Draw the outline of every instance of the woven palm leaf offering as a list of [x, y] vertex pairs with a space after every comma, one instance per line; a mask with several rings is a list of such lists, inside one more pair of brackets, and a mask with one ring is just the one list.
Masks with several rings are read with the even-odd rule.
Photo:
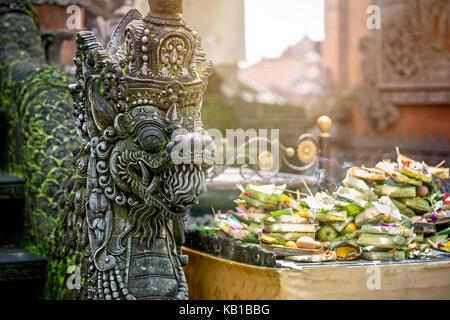
[[322, 191], [312, 194], [305, 184], [309, 194], [288, 190], [286, 186], [249, 184], [245, 187], [237, 185], [241, 195], [235, 200], [236, 208], [223, 213], [219, 210], [215, 215], [215, 227], [235, 239], [260, 244], [262, 248], [276, 253], [279, 258], [300, 262], [324, 262], [336, 260], [346, 261], [362, 258], [368, 260], [404, 260], [410, 258], [434, 258], [438, 251], [449, 252], [450, 196], [438, 189], [437, 179], [449, 179], [449, 169], [442, 167], [443, 162], [436, 166], [431, 166], [423, 162], [419, 162], [403, 155], [397, 150], [397, 159], [393, 161], [385, 159], [380, 161], [372, 169], [364, 166], [348, 168], [341, 186], [333, 193]]
[[[235, 202], [237, 206], [234, 211], [229, 210], [224, 214], [219, 211], [215, 214], [215, 225], [230, 236], [240, 241], [259, 243], [263, 249], [269, 250], [275, 253], [280, 257], [297, 261], [316, 262], [335, 260], [335, 254], [324, 250], [330, 242], [315, 241], [316, 233], [320, 226], [315, 214], [328, 221], [345, 220], [345, 213], [336, 213], [336, 216], [321, 209], [311, 210], [305, 202], [301, 201], [300, 192], [286, 190], [286, 186], [248, 184], [245, 188], [240, 185], [236, 185], [241, 192]], [[315, 198], [311, 196], [307, 201], [312, 202]]]

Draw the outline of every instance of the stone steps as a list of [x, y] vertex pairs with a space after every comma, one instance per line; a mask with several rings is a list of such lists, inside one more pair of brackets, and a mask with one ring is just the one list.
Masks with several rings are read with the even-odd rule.
[[13, 242], [22, 236], [24, 224], [24, 206], [25, 200], [24, 196], [25, 186], [25, 180], [0, 170], [0, 217], [1, 221], [0, 228], [0, 244], [10, 243]]
[[22, 299], [20, 300], [37, 299], [42, 297], [46, 279], [46, 272], [47, 260], [43, 257], [32, 253], [20, 248], [0, 248], [0, 299]]
[[7, 138], [7, 110], [3, 108], [0, 108], [0, 168], [4, 168], [6, 165], [6, 155], [3, 153], [6, 153], [7, 149], [6, 136]]
[[[24, 234], [25, 218], [24, 212], [25, 206], [25, 180], [1, 170], [0, 171], [0, 283], [0, 299], [19, 299], [24, 300], [38, 299], [43, 296], [43, 290], [45, 286], [47, 261], [45, 257], [34, 254], [20, 247]], [[0, 152], [6, 152], [5, 144], [7, 131], [6, 110], [0, 108]], [[0, 166], [4, 167], [3, 161]]]

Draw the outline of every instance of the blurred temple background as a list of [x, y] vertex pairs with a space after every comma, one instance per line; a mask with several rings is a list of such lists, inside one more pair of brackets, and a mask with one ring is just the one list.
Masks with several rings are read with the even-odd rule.
[[[443, 160], [450, 162], [450, 0], [184, 0], [182, 13], [185, 19], [202, 36], [204, 50], [214, 62], [215, 70], [207, 91], [202, 112], [205, 127], [224, 130], [228, 128], [280, 128], [280, 139], [284, 146], [295, 146], [300, 135], [308, 132], [316, 135], [320, 132], [314, 123], [319, 115], [329, 115], [333, 121], [329, 158], [331, 176], [338, 180], [350, 164], [371, 166], [384, 157], [393, 158], [396, 145], [404, 153], [433, 165]], [[70, 72], [75, 51], [74, 35], [77, 30], [67, 30], [68, 8], [75, 3], [80, 9], [80, 29], [92, 30], [104, 45], [123, 15], [131, 8], [138, 8], [144, 15], [148, 10], [147, 0], [32, 0], [39, 16], [50, 63], [59, 65]], [[301, 160], [293, 159], [296, 165], [301, 165]], [[292, 168], [286, 167], [283, 171], [292, 172]]]

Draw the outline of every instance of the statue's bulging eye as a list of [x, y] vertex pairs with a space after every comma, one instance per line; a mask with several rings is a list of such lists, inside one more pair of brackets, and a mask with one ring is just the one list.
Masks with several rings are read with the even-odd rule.
[[139, 130], [137, 137], [140, 145], [146, 152], [151, 153], [156, 153], [160, 151], [167, 143], [167, 139], [163, 131], [159, 128], [152, 126], [146, 126]]

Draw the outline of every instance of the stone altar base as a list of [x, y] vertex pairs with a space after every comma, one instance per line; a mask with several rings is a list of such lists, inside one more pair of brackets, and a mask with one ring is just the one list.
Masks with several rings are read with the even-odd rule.
[[[230, 261], [184, 247], [183, 252], [189, 256], [189, 263], [184, 268], [189, 288], [189, 298], [193, 300], [296, 300], [304, 299], [339, 300], [420, 299], [447, 299], [450, 295], [450, 259], [444, 258], [428, 261], [378, 262], [360, 261], [348, 263], [332, 262], [321, 264], [295, 264], [295, 269], [287, 268], [264, 268]], [[379, 273], [379, 282], [376, 281]]]

